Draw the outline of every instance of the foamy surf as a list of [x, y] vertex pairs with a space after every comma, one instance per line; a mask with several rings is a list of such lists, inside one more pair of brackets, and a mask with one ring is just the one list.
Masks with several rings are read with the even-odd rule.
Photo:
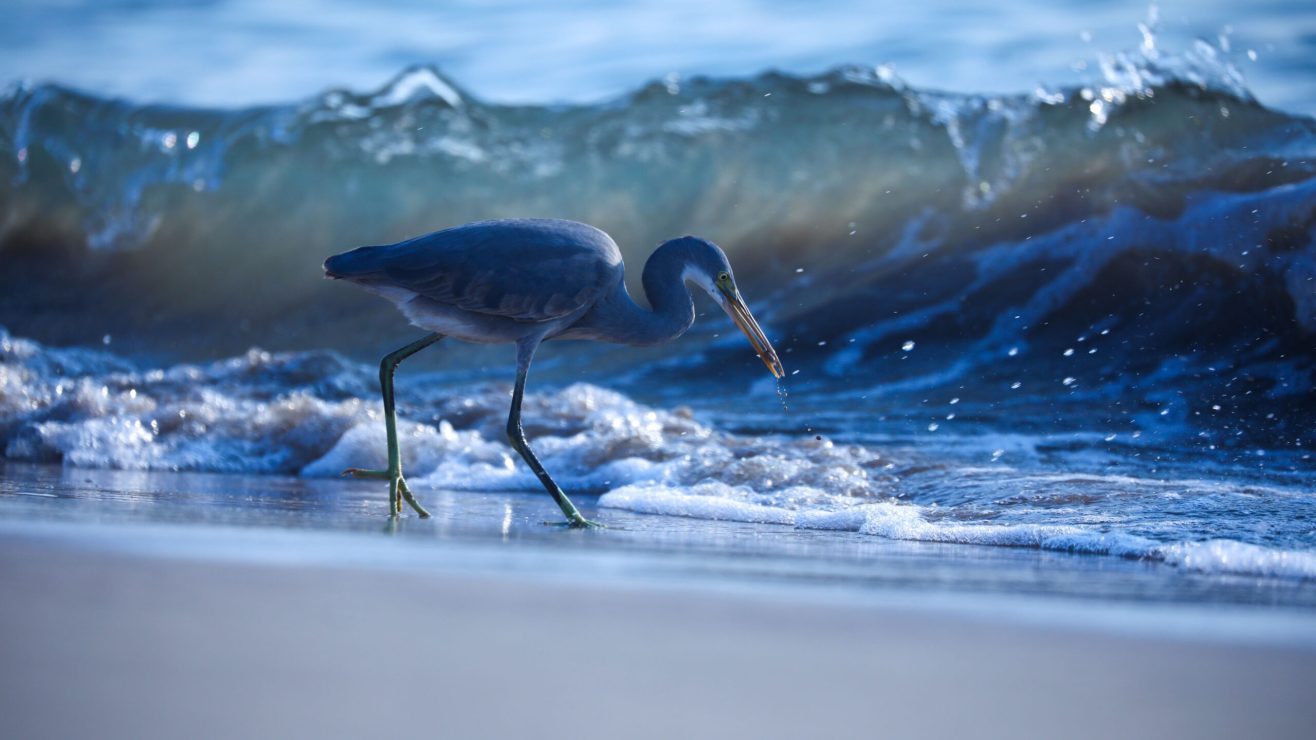
[[[1171, 476], [1152, 448], [1098, 457], [1080, 448], [1065, 458], [1045, 438], [954, 435], [943, 431], [919, 445], [851, 443], [789, 430], [794, 416], [783, 413], [780, 428], [753, 435], [729, 433], [694, 408], [648, 406], [617, 390], [579, 383], [530, 393], [524, 408], [526, 429], [541, 460], [568, 492], [601, 494], [599, 506], [639, 513], [848, 532], [896, 540], [1037, 549], [1158, 561], [1194, 572], [1305, 579], [1316, 578], [1311, 521], [1316, 521], [1316, 494], [1297, 479], [1259, 482], [1226, 465], [1182, 466]], [[384, 438], [372, 368], [329, 353], [270, 353], [257, 350], [210, 364], [142, 368], [108, 351], [51, 348], [0, 332], [0, 444], [9, 460], [58, 462], [71, 467], [335, 476], [346, 467], [384, 467]], [[505, 442], [504, 425], [510, 399], [508, 385], [459, 383], [436, 375], [410, 379], [402, 393], [400, 436], [406, 473], [419, 496], [433, 490], [538, 492], [539, 484]], [[851, 426], [835, 437], [858, 436], [875, 424], [857, 408], [847, 409]]]
[[601, 496], [600, 506], [651, 514], [793, 526], [797, 528], [845, 531], [897, 540], [1035, 549], [1158, 561], [1200, 573], [1306, 579], [1316, 578], [1316, 552], [1271, 548], [1230, 540], [1164, 543], [1133, 534], [1092, 529], [1074, 525], [1007, 524], [966, 524], [949, 521], [954, 515], [914, 504], [886, 501], [833, 510], [819, 509], [791, 509], [759, 503], [760, 496], [752, 491], [715, 484], [701, 484], [689, 489], [634, 483]]

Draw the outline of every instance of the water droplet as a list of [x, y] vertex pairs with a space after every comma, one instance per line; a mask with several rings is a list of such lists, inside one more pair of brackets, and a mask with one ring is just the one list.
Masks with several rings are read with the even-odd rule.
[[188, 150], [195, 149], [199, 142], [200, 138], [200, 134], [196, 131], [191, 131], [186, 138], [186, 146]]
[[928, 424], [928, 431], [936, 431], [939, 427], [939, 425], [935, 422]]
[[1071, 376], [1063, 379], [1062, 381], [1063, 385], [1067, 386], [1071, 386], [1076, 382], [1076, 378]]
[[1074, 349], [1072, 348], [1067, 348], [1062, 354], [1066, 357], [1072, 356], [1074, 353]]
[[906, 340], [902, 345], [902, 350], [907, 352], [912, 351], [915, 347], [915, 342], [911, 340]]
[[1017, 389], [1021, 387], [1022, 383], [1018, 381], [1012, 383], [1010, 387], [1012, 389]]
[[1013, 357], [1018, 355], [1019, 351], [1018, 347], [1011, 347], [1007, 353], [1008, 356]]

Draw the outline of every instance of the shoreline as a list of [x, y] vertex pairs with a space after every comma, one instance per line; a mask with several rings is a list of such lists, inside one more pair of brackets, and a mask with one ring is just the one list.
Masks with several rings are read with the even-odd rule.
[[[783, 598], [768, 591], [637, 579], [620, 570], [597, 582], [551, 575], [572, 553], [553, 553], [536, 563], [526, 559], [543, 553], [519, 545], [499, 576], [479, 567], [356, 567], [330, 561], [276, 562], [191, 553], [163, 557], [140, 548], [109, 548], [95, 538], [73, 545], [68, 534], [16, 536], [8, 526], [0, 554], [0, 728], [15, 737], [462, 736], [632, 737], [973, 736], [996, 737], [1307, 736], [1316, 721], [1307, 690], [1316, 671], [1316, 645], [1277, 647], [1198, 637], [1128, 634], [1082, 626], [1060, 627], [922, 606], [821, 598]], [[361, 535], [333, 535], [319, 545], [334, 546]], [[204, 528], [166, 527], [184, 539]], [[474, 547], [456, 542], [443, 555]]]
[[560, 514], [541, 493], [429, 493], [433, 520], [384, 518], [378, 487], [359, 482], [228, 475], [139, 473], [9, 465], [0, 489], [0, 736], [30, 738], [483, 736], [624, 737], [1306, 737], [1316, 725], [1308, 694], [1316, 669], [1316, 596], [1303, 582], [1197, 574], [1159, 563], [1028, 549], [899, 541], [853, 533], [598, 510], [595, 497], [580, 498], [585, 515], [606, 518], [608, 530], [574, 531], [543, 525]]
[[[16, 538], [58, 540], [62, 548], [154, 557], [275, 565], [342, 567], [470, 573], [493, 577], [522, 574], [587, 584], [601, 579], [618, 586], [736, 589], [773, 594], [787, 600], [850, 601], [882, 605], [933, 604], [939, 609], [974, 614], [985, 611], [1027, 617], [1046, 612], [1051, 623], [1122, 628], [1132, 617], [1153, 614], [1228, 614], [1228, 620], [1138, 619], [1142, 632], [1173, 637], [1179, 623], [1207, 624], [1198, 633], [1275, 644], [1316, 644], [1316, 591], [1308, 580], [1197, 569], [1143, 558], [1069, 552], [1038, 547], [932, 542], [831, 529], [645, 514], [600, 506], [597, 496], [578, 497], [583, 513], [609, 527], [582, 533], [544, 524], [560, 521], [560, 511], [543, 493], [426, 491], [433, 519], [389, 519], [378, 487], [362, 481], [225, 474], [116, 471], [9, 464], [0, 478], [0, 541]], [[1272, 621], [1264, 630], [1253, 629], [1258, 614]]]
[[[296, 572], [302, 569], [385, 576], [452, 578], [568, 589], [578, 588], [702, 597], [732, 596], [788, 605], [800, 604], [823, 608], [887, 610], [931, 617], [1124, 638], [1269, 649], [1276, 648], [1316, 651], [1316, 611], [1304, 604], [1272, 604], [1142, 599], [1135, 595], [1046, 591], [1049, 586], [1108, 573], [1106, 556], [980, 546], [894, 541], [876, 543], [880, 562], [841, 563], [824, 554], [819, 563], [801, 562], [797, 554], [782, 558], [768, 549], [703, 547], [687, 542], [619, 543], [588, 539], [593, 533], [545, 528], [539, 535], [513, 539], [474, 529], [447, 532], [432, 540], [377, 532], [195, 524], [21, 520], [0, 515], [0, 571], [26, 559], [6, 556], [6, 548], [23, 548], [93, 560], [104, 557], [176, 564], [200, 568], [235, 568]], [[1070, 571], [1017, 592], [1008, 590], [1018, 569], [1031, 567]], [[936, 567], [970, 569], [975, 562], [982, 573], [922, 581], [909, 572]], [[1171, 569], [1162, 563], [1126, 561], [1115, 564], [1132, 568]], [[767, 524], [767, 537], [795, 531]]]

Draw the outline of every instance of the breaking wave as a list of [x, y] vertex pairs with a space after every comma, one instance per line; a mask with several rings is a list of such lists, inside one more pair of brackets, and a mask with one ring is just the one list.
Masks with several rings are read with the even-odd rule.
[[[912, 89], [884, 69], [849, 67], [806, 78], [772, 72], [748, 79], [670, 78], [593, 105], [511, 106], [484, 102], [432, 68], [414, 67], [374, 93], [338, 90], [288, 105], [225, 111], [139, 105], [48, 85], [16, 85], [0, 97], [0, 262], [0, 322], [51, 344], [88, 344], [112, 333], [126, 350], [171, 358], [234, 354], [254, 345], [359, 351], [397, 321], [385, 303], [318, 279], [323, 256], [362, 243], [380, 243], [479, 218], [536, 215], [575, 218], [603, 226], [620, 242], [634, 278], [653, 244], [680, 233], [702, 233], [727, 247], [752, 303], [807, 389], [854, 388], [905, 399], [968, 388], [987, 394], [1062, 396], [1091, 393], [1159, 411], [1180, 393], [1241, 420], [1297, 408], [1299, 427], [1316, 419], [1316, 245], [1316, 121], [1263, 107], [1252, 98], [1224, 51], [1203, 43], [1175, 55], [1150, 47], [1102, 58], [1102, 77], [1087, 85], [1008, 96], [959, 95]], [[752, 366], [733, 337], [701, 322], [680, 356], [630, 352], [615, 362], [662, 382], [702, 367], [715, 383], [744, 385]], [[594, 348], [568, 369], [593, 366], [616, 353]], [[1266, 433], [1292, 441], [1302, 435], [1292, 428]]]

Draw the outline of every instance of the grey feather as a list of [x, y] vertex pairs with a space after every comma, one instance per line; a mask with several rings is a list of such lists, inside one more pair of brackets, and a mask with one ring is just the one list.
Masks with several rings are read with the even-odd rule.
[[367, 285], [384, 285], [406, 289], [431, 300], [470, 312], [529, 322], [541, 322], [563, 317], [590, 305], [614, 289], [622, 279], [623, 267], [619, 248], [605, 232], [578, 222], [550, 219], [511, 219], [471, 223], [391, 245], [363, 247], [328, 258], [323, 266], [328, 276]]

